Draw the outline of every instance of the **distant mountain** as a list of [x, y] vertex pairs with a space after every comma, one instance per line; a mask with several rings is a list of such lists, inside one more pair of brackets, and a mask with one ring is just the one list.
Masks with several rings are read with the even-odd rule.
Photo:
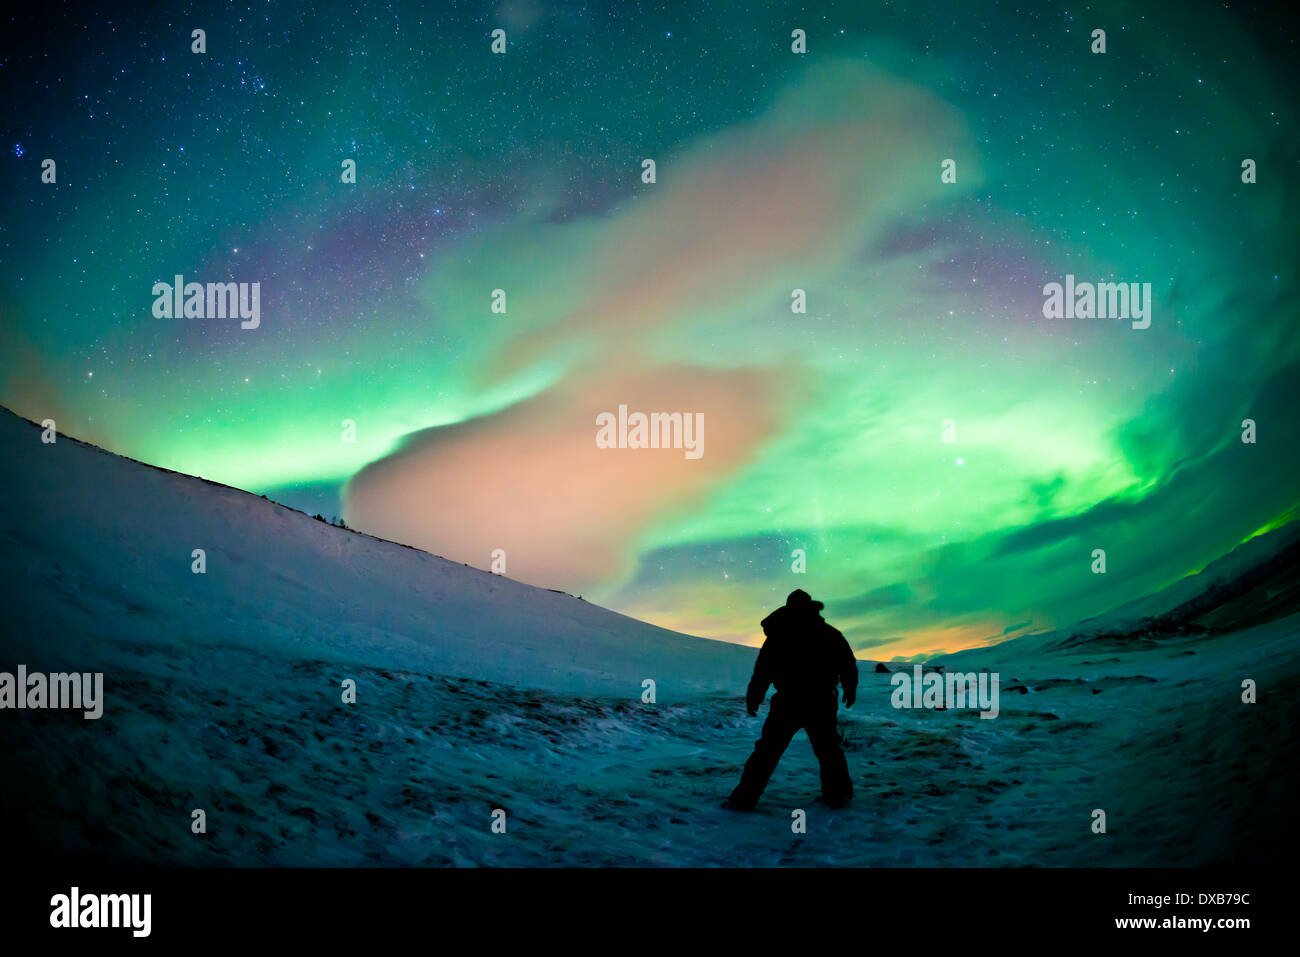
[[[1300, 522], [1293, 522], [1250, 539], [1208, 565], [1201, 572], [1188, 576], [1159, 591], [1063, 629], [1020, 637], [996, 646], [1005, 654], [1035, 651], [1058, 652], [1085, 649], [1130, 649], [1172, 638], [1239, 631], [1300, 613]], [[972, 649], [968, 654], [989, 649]]]

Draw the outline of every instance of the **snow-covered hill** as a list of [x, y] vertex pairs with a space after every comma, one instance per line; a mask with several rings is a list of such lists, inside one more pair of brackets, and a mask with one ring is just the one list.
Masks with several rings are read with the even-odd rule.
[[[106, 642], [238, 646], [345, 664], [374, 665], [501, 682], [528, 688], [641, 697], [643, 679], [653, 679], [663, 702], [700, 690], [742, 691], [755, 655], [753, 649], [678, 634], [595, 606], [570, 595], [531, 586], [329, 524], [249, 493], [139, 463], [62, 436], [44, 445], [38, 426], [0, 409], [0, 532], [5, 548], [5, 581], [28, 585], [7, 609], [9, 640], [43, 659], [55, 654], [82, 670], [109, 652]], [[194, 549], [205, 552], [206, 574], [192, 572]]]
[[1062, 652], [1073, 650], [1133, 649], [1162, 643], [1167, 639], [1245, 630], [1300, 614], [1300, 523], [1292, 523], [1251, 538], [1195, 574], [1191, 574], [1150, 595], [1143, 596], [1096, 616], [1058, 630], [1022, 636], [989, 648], [956, 653], [935, 661], [959, 668], [967, 660], [986, 660], [990, 657], [1019, 657], [1041, 651]]

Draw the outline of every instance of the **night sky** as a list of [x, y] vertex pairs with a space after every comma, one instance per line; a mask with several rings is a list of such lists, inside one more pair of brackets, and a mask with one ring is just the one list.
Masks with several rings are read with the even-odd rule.
[[[1300, 495], [1297, 443], [1297, 142], [1291, 25], [1249, 5], [1204, 4], [543, 3], [235, 5], [154, 14], [56, 10], [10, 24], [2, 41], [4, 194], [0, 195], [0, 404], [121, 454], [252, 491], [483, 568], [504, 548], [508, 574], [694, 634], [755, 643], [760, 618], [797, 586], [826, 601], [828, 618], [868, 657], [913, 656], [1068, 623], [1164, 586], [1294, 514]], [[705, 453], [595, 448], [595, 416], [622, 404], [641, 411], [703, 411]], [[1109, 319], [1043, 318], [1044, 285], [1076, 279], [1152, 284], [1151, 328]], [[154, 317], [152, 287], [179, 274], [196, 282], [260, 282], [261, 321]], [[806, 290], [807, 314], [791, 313], [793, 289]], [[791, 52], [793, 29], [807, 31], [807, 54]], [[1092, 29], [1106, 30], [1106, 53], [1090, 52]], [[41, 182], [42, 159], [57, 161], [56, 183]], [[205, 29], [207, 53], [190, 52], [194, 28]], [[491, 53], [494, 28], [506, 30], [506, 54]], [[1243, 159], [1256, 161], [1258, 182], [1242, 183]], [[1106, 549], [1107, 574], [1092, 573], [1095, 548]], [[340, 182], [345, 159], [356, 160], [356, 184]], [[956, 160], [956, 183], [941, 182], [943, 160]], [[1257, 422], [1257, 442], [1241, 442], [1245, 418]], [[492, 312], [493, 289], [506, 290], [506, 313]], [[656, 183], [642, 182], [643, 159], [656, 161]]]

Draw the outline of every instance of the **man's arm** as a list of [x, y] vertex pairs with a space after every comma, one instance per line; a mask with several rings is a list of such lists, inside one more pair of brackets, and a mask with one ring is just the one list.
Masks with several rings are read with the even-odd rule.
[[751, 716], [756, 715], [757, 709], [764, 699], [771, 681], [770, 667], [770, 656], [767, 650], [771, 639], [767, 639], [761, 648], [755, 665], [753, 674], [747, 689], [746, 702], [747, 711]]
[[843, 700], [846, 707], [851, 707], [856, 700], [856, 692], [858, 681], [858, 671], [857, 660], [850, 645], [841, 633], [834, 629], [840, 647], [840, 663], [839, 674], [844, 696]]

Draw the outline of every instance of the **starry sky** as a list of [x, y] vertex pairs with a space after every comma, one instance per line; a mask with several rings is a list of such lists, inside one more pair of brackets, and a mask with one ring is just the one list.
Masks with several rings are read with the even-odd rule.
[[[217, 9], [30, 12], [0, 39], [5, 190], [0, 197], [0, 404], [126, 456], [236, 486], [482, 568], [503, 548], [507, 574], [693, 634], [756, 644], [759, 619], [796, 586], [809, 590], [864, 657], [916, 657], [1070, 623], [1166, 585], [1295, 514], [1297, 503], [1297, 142], [1290, 66], [1296, 41], [1275, 12], [1249, 4], [573, 3], [224, 4]], [[595, 447], [595, 416], [618, 408], [704, 413], [704, 454]], [[1152, 284], [1151, 328], [1111, 320], [1043, 318], [1043, 286], [1066, 278]], [[154, 317], [152, 286], [177, 274], [198, 282], [260, 282], [262, 322]], [[205, 29], [207, 53], [191, 53], [192, 29]], [[56, 159], [56, 183], [41, 183], [42, 159]], [[1242, 159], [1256, 160], [1258, 182], [1242, 183]], [[1106, 53], [1090, 52], [1093, 29], [1106, 29]], [[1257, 422], [1257, 443], [1241, 442], [1243, 418]], [[1093, 549], [1106, 549], [1107, 574], [1093, 574]], [[340, 182], [343, 160], [356, 160], [356, 184]], [[791, 52], [793, 29], [806, 31], [807, 53]], [[806, 291], [807, 313], [791, 312], [793, 289]], [[506, 54], [489, 49], [495, 28], [506, 30]], [[941, 182], [943, 160], [956, 161], [956, 182]]]

